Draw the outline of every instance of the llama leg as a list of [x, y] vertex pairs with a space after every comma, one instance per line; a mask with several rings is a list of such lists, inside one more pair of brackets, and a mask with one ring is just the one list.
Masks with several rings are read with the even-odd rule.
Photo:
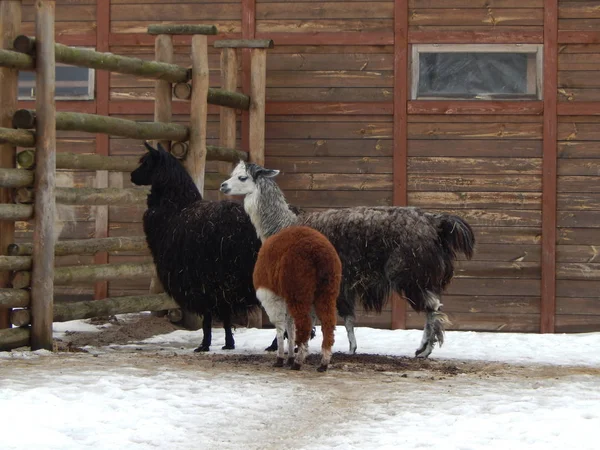
[[207, 311], [203, 316], [203, 338], [202, 342], [200, 346], [193, 351], [195, 352], [208, 352], [211, 344], [212, 336], [212, 314]]
[[223, 322], [223, 326], [225, 331], [225, 345], [221, 349], [226, 350], [235, 349], [235, 341], [233, 337], [232, 330], [232, 321], [230, 315], [225, 315]]
[[355, 318], [354, 315], [344, 316], [344, 324], [346, 329], [349, 342], [349, 354], [355, 354], [357, 350], [357, 343], [354, 330], [354, 322]]
[[288, 354], [287, 365], [292, 365], [294, 361], [294, 356], [295, 350], [294, 348], [296, 340], [295, 338], [296, 332], [295, 327], [294, 320], [292, 316], [288, 314], [286, 318], [286, 329], [288, 341]]
[[284, 337], [286, 318], [286, 307], [284, 299], [278, 296], [273, 292], [265, 288], [258, 288], [255, 294], [269, 317], [269, 320], [275, 325], [277, 332], [277, 359], [275, 365], [277, 367], [282, 367], [284, 362]]
[[421, 344], [417, 350], [415, 356], [425, 358], [430, 355], [436, 342], [437, 342], [441, 348], [444, 341], [444, 332], [445, 326], [450, 324], [450, 322], [447, 315], [439, 311], [442, 305], [438, 295], [430, 291], [428, 291], [425, 304], [426, 314], [426, 321]]
[[332, 349], [334, 342], [334, 335], [337, 318], [335, 298], [338, 296], [325, 292], [315, 301], [315, 307], [317, 315], [321, 322], [323, 338], [321, 351], [322, 353], [321, 362], [318, 371], [322, 372], [326, 371], [331, 361]]
[[303, 305], [297, 305], [298, 307], [293, 311], [294, 315], [294, 322], [296, 331], [294, 341], [298, 348], [292, 367], [292, 370], [300, 370], [305, 360], [308, 353], [308, 343], [312, 327], [312, 319], [310, 314], [310, 310]]

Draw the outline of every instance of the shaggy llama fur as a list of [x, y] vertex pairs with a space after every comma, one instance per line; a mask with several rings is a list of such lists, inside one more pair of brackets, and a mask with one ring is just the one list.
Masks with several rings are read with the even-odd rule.
[[[283, 335], [286, 328], [289, 338], [288, 363], [296, 370], [300, 369], [308, 353], [308, 342], [312, 326], [311, 309], [315, 312], [321, 324], [323, 334], [321, 363], [318, 369], [321, 373], [327, 369], [331, 358], [336, 320], [336, 300], [339, 294], [341, 278], [341, 262], [334, 248], [324, 235], [311, 228], [294, 226], [282, 230], [265, 240], [259, 252], [253, 275], [253, 282], [259, 299], [277, 330], [278, 352], [276, 366], [280, 367], [284, 364]], [[299, 348], [294, 360], [294, 341]]]
[[247, 313], [248, 308], [258, 305], [252, 281], [252, 273], [261, 242], [254, 236], [254, 229], [241, 204], [229, 201], [211, 202], [204, 201], [192, 179], [177, 159], [160, 146], [156, 149], [145, 143], [148, 152], [140, 160], [140, 166], [131, 173], [131, 181], [137, 185], [151, 185], [151, 190], [147, 200], [147, 209], [143, 217], [143, 224], [147, 242], [155, 263], [158, 276], [165, 290], [183, 309], [203, 316], [203, 341], [195, 351], [208, 351], [211, 344], [211, 328], [213, 315], [222, 320], [226, 335], [224, 349], [234, 349], [235, 344], [232, 332], [232, 317]]
[[461, 218], [453, 215], [428, 213], [413, 207], [360, 207], [329, 210], [296, 215], [281, 206], [287, 204], [284, 195], [273, 179], [279, 172], [241, 161], [233, 171], [231, 178], [222, 183], [220, 191], [232, 195], [245, 195], [245, 209], [254, 211], [250, 216], [260, 238], [264, 239], [284, 228], [293, 225], [304, 225], [312, 227], [324, 234], [337, 250], [343, 266], [341, 294], [337, 302], [338, 313], [344, 320], [350, 343], [350, 352], [354, 353], [357, 347], [354, 331], [355, 302], [358, 300], [365, 310], [380, 312], [393, 291], [404, 296], [414, 310], [427, 313], [422, 341], [416, 352], [417, 356], [428, 357], [436, 343], [443, 345], [445, 325], [449, 323], [447, 316], [441, 312], [441, 294], [453, 277], [457, 253], [462, 253], [468, 258], [472, 258], [475, 240], [471, 227]]

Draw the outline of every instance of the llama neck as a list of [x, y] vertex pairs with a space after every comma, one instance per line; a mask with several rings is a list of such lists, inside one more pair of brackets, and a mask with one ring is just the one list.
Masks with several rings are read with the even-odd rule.
[[290, 210], [283, 193], [273, 180], [261, 178], [257, 184], [257, 190], [244, 198], [244, 207], [251, 220], [256, 230], [258, 236], [262, 241], [284, 229], [297, 223], [297, 216]]
[[[147, 204], [148, 208], [163, 207], [183, 208], [194, 202], [202, 200], [202, 197], [197, 187], [183, 167], [173, 167], [163, 172], [164, 177], [159, 177], [153, 184], [147, 199]], [[181, 163], [177, 162], [178, 166]]]

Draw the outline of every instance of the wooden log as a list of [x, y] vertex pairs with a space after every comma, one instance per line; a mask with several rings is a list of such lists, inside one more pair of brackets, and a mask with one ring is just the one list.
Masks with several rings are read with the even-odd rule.
[[31, 205], [19, 204], [0, 204], [0, 220], [9, 221], [23, 221], [30, 220], [33, 216], [33, 208]]
[[249, 156], [251, 162], [264, 166], [265, 144], [265, 109], [266, 87], [266, 49], [259, 48], [251, 49], [251, 65], [250, 88], [251, 106], [249, 112]]
[[27, 271], [18, 271], [13, 273], [12, 280], [12, 285], [13, 289], [19, 290], [29, 288], [31, 284], [31, 272]]
[[109, 298], [99, 301], [90, 301], [56, 304], [54, 310], [54, 317], [56, 322], [60, 322], [104, 316], [110, 316], [118, 314], [132, 313], [143, 311], [149, 311], [166, 310], [179, 307], [174, 300], [166, 294], [159, 294], [157, 295], [125, 296], [113, 298]]
[[19, 327], [17, 328], [0, 329], [0, 351], [10, 351], [10, 350], [29, 345], [30, 341], [31, 330], [30, 327]]
[[229, 40], [218, 40], [214, 42], [214, 48], [255, 48], [270, 49], [274, 48], [274, 44], [273, 40], [269, 39], [233, 39]]
[[[14, 171], [16, 150], [12, 141], [4, 139], [7, 135], [14, 137], [15, 133], [10, 129], [11, 123], [11, 116], [17, 107], [18, 91], [18, 69], [21, 68], [13, 51], [0, 50], [4, 63], [11, 63], [0, 68], [0, 203], [5, 204], [12, 203], [12, 191], [6, 188], [12, 187], [3, 176], [5, 171]], [[12, 39], [20, 32], [22, 10], [20, 0], [8, 0], [0, 2], [0, 48], [5, 49], [10, 47]], [[0, 221], [0, 254], [4, 254], [8, 244], [14, 241], [15, 224], [11, 221]], [[0, 329], [10, 327], [9, 310], [0, 307]], [[0, 289], [9, 286], [9, 273], [0, 273]]]
[[12, 308], [27, 307], [30, 302], [30, 295], [28, 291], [22, 289], [0, 288], [0, 307], [7, 308]]
[[191, 98], [192, 88], [191, 84], [187, 82], [182, 82], [180, 83], [176, 83], [173, 88], [173, 95], [177, 98], [183, 100], [188, 100]]
[[[174, 82], [187, 81], [190, 77], [188, 69], [176, 65], [145, 60], [86, 49], [72, 47], [60, 44], [54, 44], [56, 62], [71, 65], [137, 76]], [[13, 44], [16, 51], [33, 55], [37, 45], [36, 39], [22, 35], [16, 38]]]
[[30, 270], [32, 263], [32, 258], [27, 256], [10, 256], [0, 255], [0, 271], [9, 271]]
[[[172, 84], [168, 81], [160, 80], [156, 80], [155, 85], [154, 118], [155, 122], [169, 123], [172, 119]], [[168, 63], [172, 63], [174, 54], [172, 37], [166, 34], [160, 34], [156, 37], [155, 44], [155, 57], [156, 61]], [[170, 140], [160, 140], [155, 143], [159, 143], [168, 151], [170, 148]], [[159, 27], [155, 25], [154, 27]]]
[[32, 57], [28, 55], [18, 52], [2, 49], [4, 50], [0, 50], [0, 66], [2, 67], [19, 70], [25, 71], [26, 70], [34, 70], [34, 62]]
[[30, 310], [26, 309], [16, 309], [11, 311], [10, 320], [13, 326], [19, 327], [31, 324], [31, 317]]
[[56, 193], [56, 202], [61, 204], [76, 205], [134, 205], [145, 204], [149, 190], [146, 186], [139, 188], [130, 188], [126, 189], [116, 188], [57, 188]]
[[[88, 154], [66, 153], [61, 153], [56, 154], [56, 165], [57, 169], [81, 170], [91, 171], [100, 170], [104, 170], [122, 172], [129, 172], [135, 170], [139, 165], [139, 157], [135, 156], [109, 156], [97, 154]], [[28, 149], [17, 153], [17, 162], [22, 168], [31, 169], [35, 167], [35, 150]]]
[[189, 150], [189, 146], [187, 142], [177, 142], [172, 144], [171, 149], [171, 154], [180, 160], [184, 160], [186, 157]]
[[97, 281], [122, 279], [149, 278], [155, 273], [155, 268], [154, 263], [149, 262], [147, 263], [135, 263], [105, 264], [74, 266], [56, 267], [55, 272], [54, 283], [61, 286], [79, 284], [93, 283]]
[[[221, 75], [221, 88], [234, 91], [237, 86], [237, 56], [235, 48], [222, 48], [220, 59]], [[220, 134], [219, 143], [221, 147], [228, 148], [233, 148], [236, 144], [236, 112], [228, 108], [220, 107]], [[229, 175], [232, 168], [232, 163], [237, 161], [230, 161], [228, 162], [219, 162], [217, 166], [217, 170], [224, 175]], [[220, 200], [226, 199], [226, 196], [219, 191], [218, 195]]]
[[174, 24], [150, 24], [147, 29], [147, 33], [153, 35], [217, 35], [217, 27], [214, 25], [204, 25], [200, 24], [196, 25], [190, 24], [184, 24], [180, 25]]
[[[30, 147], [35, 145], [35, 134], [32, 132], [24, 130], [18, 130], [10, 128], [0, 127], [0, 143], [9, 143], [16, 146], [25, 147]], [[4, 126], [9, 126], [12, 124], [9, 123]]]
[[191, 55], [192, 59], [192, 85], [193, 87], [190, 108], [190, 126], [189, 147], [188, 152], [183, 164], [186, 169], [191, 176], [202, 195], [204, 191], [204, 177], [206, 161], [206, 127], [208, 110], [207, 95], [209, 86], [208, 49], [207, 37], [203, 35], [194, 35], [192, 39]]
[[[147, 249], [146, 237], [142, 236], [137, 236], [133, 237], [114, 237], [76, 240], [58, 241], [55, 246], [55, 256], [93, 254], [99, 252], [130, 251], [142, 251]], [[13, 243], [8, 246], [7, 252], [11, 256], [30, 256], [32, 251], [32, 243], [23, 243], [17, 244]]]
[[209, 88], [207, 95], [207, 100], [209, 104], [224, 106], [229, 107], [234, 109], [249, 110], [250, 106], [250, 97], [241, 93], [226, 91], [221, 89]]
[[207, 153], [206, 160], [211, 161], [221, 161], [233, 163], [237, 163], [241, 160], [248, 161], [248, 153], [243, 151], [237, 150], [233, 148], [229, 148], [213, 146], [207, 145]]
[[[153, 122], [138, 122], [130, 120], [84, 113], [60, 112], [56, 114], [56, 130], [71, 131], [80, 131], [92, 133], [100, 133], [129, 138], [142, 140], [161, 139], [184, 141], [188, 139], [189, 132], [187, 127], [173, 123], [166, 124]], [[33, 124], [36, 124], [37, 116], [35, 111], [27, 110], [21, 110], [14, 117], [14, 121], [29, 116], [34, 116]], [[19, 127], [29, 126], [32, 122], [29, 118], [15, 123]]]
[[30, 186], [33, 184], [34, 176], [33, 172], [29, 170], [18, 169], [10, 168], [0, 168], [0, 188], [16, 188]]
[[56, 128], [55, 88], [55, 2], [50, 0], [39, 0], [35, 2], [36, 32], [36, 110], [39, 114], [37, 118], [36, 155], [36, 164], [34, 185], [36, 193], [34, 208], [33, 262], [31, 289], [31, 302], [32, 322], [31, 345], [32, 350], [42, 349], [53, 350], [52, 339], [53, 303], [55, 198], [54, 200], [55, 178]]

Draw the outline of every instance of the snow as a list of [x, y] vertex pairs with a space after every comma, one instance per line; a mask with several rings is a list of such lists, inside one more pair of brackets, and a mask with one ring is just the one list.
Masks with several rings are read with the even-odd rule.
[[[90, 353], [0, 352], [0, 448], [5, 449], [304, 449], [412, 449], [433, 448], [456, 449], [563, 449], [575, 446], [581, 450], [599, 448], [595, 432], [600, 425], [600, 333], [550, 335], [465, 332], [447, 332], [445, 346], [433, 349], [432, 360], [456, 362], [479, 361], [481, 367], [508, 363], [506, 372], [486, 373], [459, 372], [456, 376], [432, 377], [430, 371], [388, 372], [336, 370], [335, 362], [329, 373], [318, 374], [311, 365], [296, 373], [285, 369], [259, 370], [243, 366], [236, 370], [222, 370], [212, 366], [209, 358], [197, 359], [192, 351], [200, 342], [202, 333], [183, 330], [128, 344], [86, 348]], [[421, 338], [421, 331], [357, 328], [358, 353], [411, 357]], [[274, 336], [273, 330], [238, 329], [235, 335], [237, 350], [223, 352], [224, 332], [214, 329], [213, 344], [215, 354], [262, 354]], [[98, 331], [98, 327], [81, 320], [55, 325], [55, 337], [65, 336], [68, 331]], [[335, 351], [347, 351], [348, 345], [344, 328], [337, 327]], [[310, 347], [317, 352], [320, 329]]]

